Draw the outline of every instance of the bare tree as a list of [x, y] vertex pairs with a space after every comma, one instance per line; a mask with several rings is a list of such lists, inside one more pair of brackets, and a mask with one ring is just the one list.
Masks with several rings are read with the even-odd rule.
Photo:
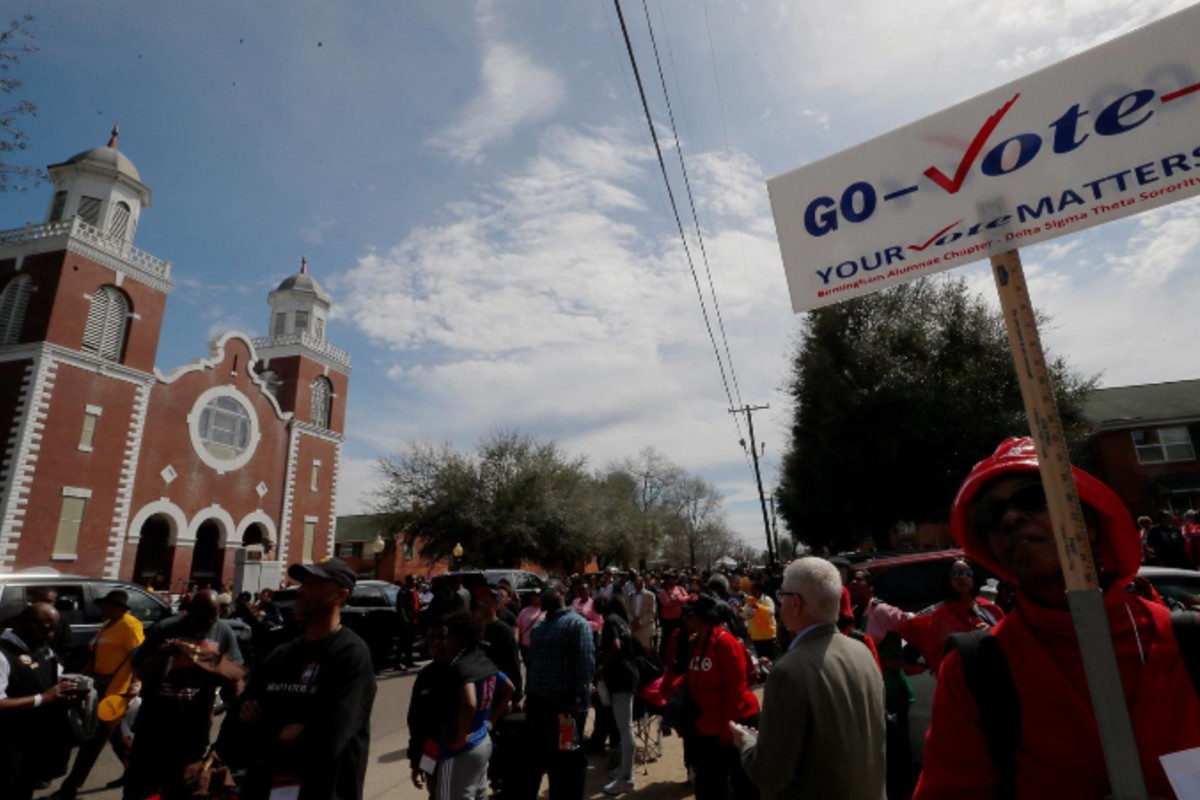
[[3, 107], [0, 107], [0, 193], [10, 190], [25, 191], [27, 181], [35, 183], [47, 177], [42, 170], [26, 165], [13, 164], [10, 160], [13, 154], [26, 150], [30, 144], [29, 136], [21, 126], [22, 118], [36, 116], [37, 106], [29, 100], [14, 97], [24, 82], [11, 76], [11, 69], [18, 64], [22, 55], [36, 53], [38, 48], [31, 44], [32, 35], [27, 25], [34, 19], [30, 14], [10, 21], [4, 28], [0, 28], [0, 95], [4, 96]]

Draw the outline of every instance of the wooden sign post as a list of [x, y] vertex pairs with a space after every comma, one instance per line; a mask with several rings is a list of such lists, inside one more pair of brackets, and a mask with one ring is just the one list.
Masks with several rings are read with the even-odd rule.
[[[1029, 426], [1038, 454], [1038, 461], [1073, 620], [1115, 800], [1145, 800], [1147, 794], [1139, 756], [1119, 671], [1095, 562], [1072, 471], [1069, 454], [1055, 398], [1053, 383], [1045, 361], [1035, 314], [1018, 251], [1013, 249], [990, 258]], [[992, 240], [995, 247], [1002, 241], [1001, 230]], [[994, 212], [999, 204], [988, 204], [987, 212]]]

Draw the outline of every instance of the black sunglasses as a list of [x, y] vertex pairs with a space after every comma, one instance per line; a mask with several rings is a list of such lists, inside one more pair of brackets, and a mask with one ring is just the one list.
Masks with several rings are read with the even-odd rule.
[[970, 520], [975, 532], [987, 534], [999, 526], [1010, 508], [1024, 514], [1029, 514], [1047, 509], [1047, 502], [1044, 487], [1039, 483], [1023, 486], [1012, 493], [1008, 498], [977, 504], [971, 509]]

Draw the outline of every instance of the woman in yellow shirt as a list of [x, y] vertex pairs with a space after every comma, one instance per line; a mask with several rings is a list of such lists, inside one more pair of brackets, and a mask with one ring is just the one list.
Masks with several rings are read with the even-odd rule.
[[[97, 601], [106, 622], [90, 644], [90, 665], [87, 671], [94, 679], [100, 700], [110, 696], [119, 696], [127, 700], [137, 693], [132, 664], [132, 654], [145, 638], [141, 621], [129, 613], [129, 597], [127, 591], [115, 589]], [[120, 732], [119, 719], [109, 722], [100, 722], [93, 737], [81, 745], [71, 772], [53, 796], [53, 800], [74, 800], [80, 787], [84, 784], [106, 742], [110, 742], [115, 753], [124, 766], [128, 762], [129, 744]], [[110, 788], [123, 784], [123, 776], [105, 787]]]
[[776, 638], [777, 628], [774, 604], [770, 597], [764, 594], [764, 584], [760, 581], [754, 581], [751, 586], [750, 593], [743, 606], [743, 615], [747, 622], [749, 633], [758, 657], [774, 660], [777, 654]]

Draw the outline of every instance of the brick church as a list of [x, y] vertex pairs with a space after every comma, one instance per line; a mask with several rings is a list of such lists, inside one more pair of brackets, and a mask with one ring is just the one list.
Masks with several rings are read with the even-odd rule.
[[54, 187], [45, 221], [0, 232], [0, 481], [0, 573], [47, 565], [67, 573], [118, 578], [176, 591], [192, 580], [202, 583], [230, 582], [238, 549], [286, 562], [324, 557], [332, 551], [339, 461], [350, 369], [350, 355], [325, 341], [331, 299], [304, 265], [269, 294], [269, 337], [255, 340], [235, 331], [223, 334], [211, 344], [211, 357], [163, 373], [154, 366], [171, 280], [171, 264], [133, 246], [141, 213], [150, 206], [151, 193], [131, 161], [119, 151], [117, 130], [107, 144], [48, 167]]

